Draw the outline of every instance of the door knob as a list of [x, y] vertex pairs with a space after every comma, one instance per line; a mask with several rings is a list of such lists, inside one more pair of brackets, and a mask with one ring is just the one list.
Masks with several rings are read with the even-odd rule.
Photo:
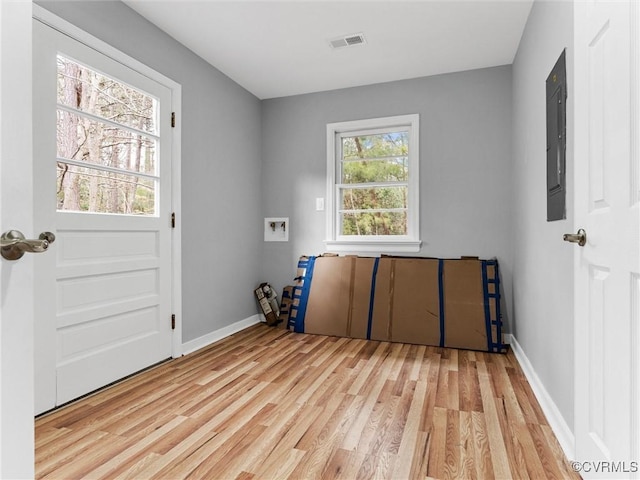
[[587, 239], [586, 231], [580, 228], [576, 234], [564, 234], [563, 240], [572, 243], [576, 243], [580, 246], [585, 246]]
[[17, 260], [21, 258], [25, 252], [38, 253], [46, 251], [51, 243], [55, 242], [55, 235], [51, 232], [44, 232], [40, 234], [39, 239], [26, 239], [24, 235], [19, 231], [15, 230], [10, 230], [3, 233], [0, 237], [0, 253], [2, 257], [8, 260]]

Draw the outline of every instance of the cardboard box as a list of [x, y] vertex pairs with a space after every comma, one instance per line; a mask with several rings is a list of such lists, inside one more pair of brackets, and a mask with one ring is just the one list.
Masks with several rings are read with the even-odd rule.
[[269, 300], [265, 292], [265, 285], [270, 292], [272, 288], [266, 283], [262, 283], [259, 287], [254, 290], [255, 296], [259, 304], [261, 311], [265, 318], [267, 325], [271, 326], [275, 326], [279, 321], [279, 312], [274, 311], [274, 309]]
[[345, 257], [330, 256], [317, 258], [315, 262], [304, 323], [304, 332], [356, 338], [366, 338], [370, 296], [371, 296], [371, 282], [374, 259], [351, 256]]
[[482, 278], [482, 264], [477, 260], [446, 260], [444, 264], [443, 280], [444, 284], [444, 316], [445, 320], [444, 347], [465, 348], [476, 350], [482, 350], [487, 349], [487, 335], [484, 305], [484, 298]]
[[377, 340], [434, 345], [439, 345], [441, 340], [439, 288], [439, 261], [435, 259], [425, 259], [384, 257], [380, 259], [376, 284], [371, 338]]
[[319, 257], [304, 257], [306, 269], [299, 280], [305, 288], [300, 288], [300, 303], [291, 307], [291, 315], [296, 317], [296, 331], [308, 333], [499, 352], [506, 350], [502, 340], [498, 265], [496, 260], [481, 260], [477, 258], [447, 259], [388, 257], [380, 258], [323, 256]]
[[280, 309], [279, 322], [284, 322], [287, 326], [289, 323], [291, 306], [293, 302], [293, 298], [294, 286], [286, 286], [283, 288], [282, 295], [280, 305]]

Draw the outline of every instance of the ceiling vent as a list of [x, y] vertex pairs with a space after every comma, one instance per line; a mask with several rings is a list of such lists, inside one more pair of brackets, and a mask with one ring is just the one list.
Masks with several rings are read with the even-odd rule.
[[355, 34], [351, 34], [330, 40], [331, 47], [335, 49], [349, 46], [353, 46], [360, 45], [366, 43], [363, 33], [357, 33]]

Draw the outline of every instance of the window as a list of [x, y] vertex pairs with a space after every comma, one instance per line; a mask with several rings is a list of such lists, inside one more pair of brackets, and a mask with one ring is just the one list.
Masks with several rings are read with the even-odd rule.
[[117, 80], [102, 74], [63, 56], [57, 55], [57, 210], [62, 211], [83, 211], [95, 213], [110, 213], [148, 215], [156, 215], [157, 154], [158, 130], [158, 100]]
[[419, 229], [419, 154], [418, 150], [419, 116], [415, 114], [400, 116], [327, 124], [328, 173], [327, 246], [332, 251], [386, 253], [398, 252], [416, 252], [420, 250]]

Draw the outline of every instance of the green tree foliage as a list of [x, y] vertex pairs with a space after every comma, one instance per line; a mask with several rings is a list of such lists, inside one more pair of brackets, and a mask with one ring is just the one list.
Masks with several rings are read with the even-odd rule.
[[408, 132], [391, 132], [387, 133], [342, 138], [342, 149], [340, 203], [342, 214], [342, 235], [407, 235], [407, 215], [408, 149]]

